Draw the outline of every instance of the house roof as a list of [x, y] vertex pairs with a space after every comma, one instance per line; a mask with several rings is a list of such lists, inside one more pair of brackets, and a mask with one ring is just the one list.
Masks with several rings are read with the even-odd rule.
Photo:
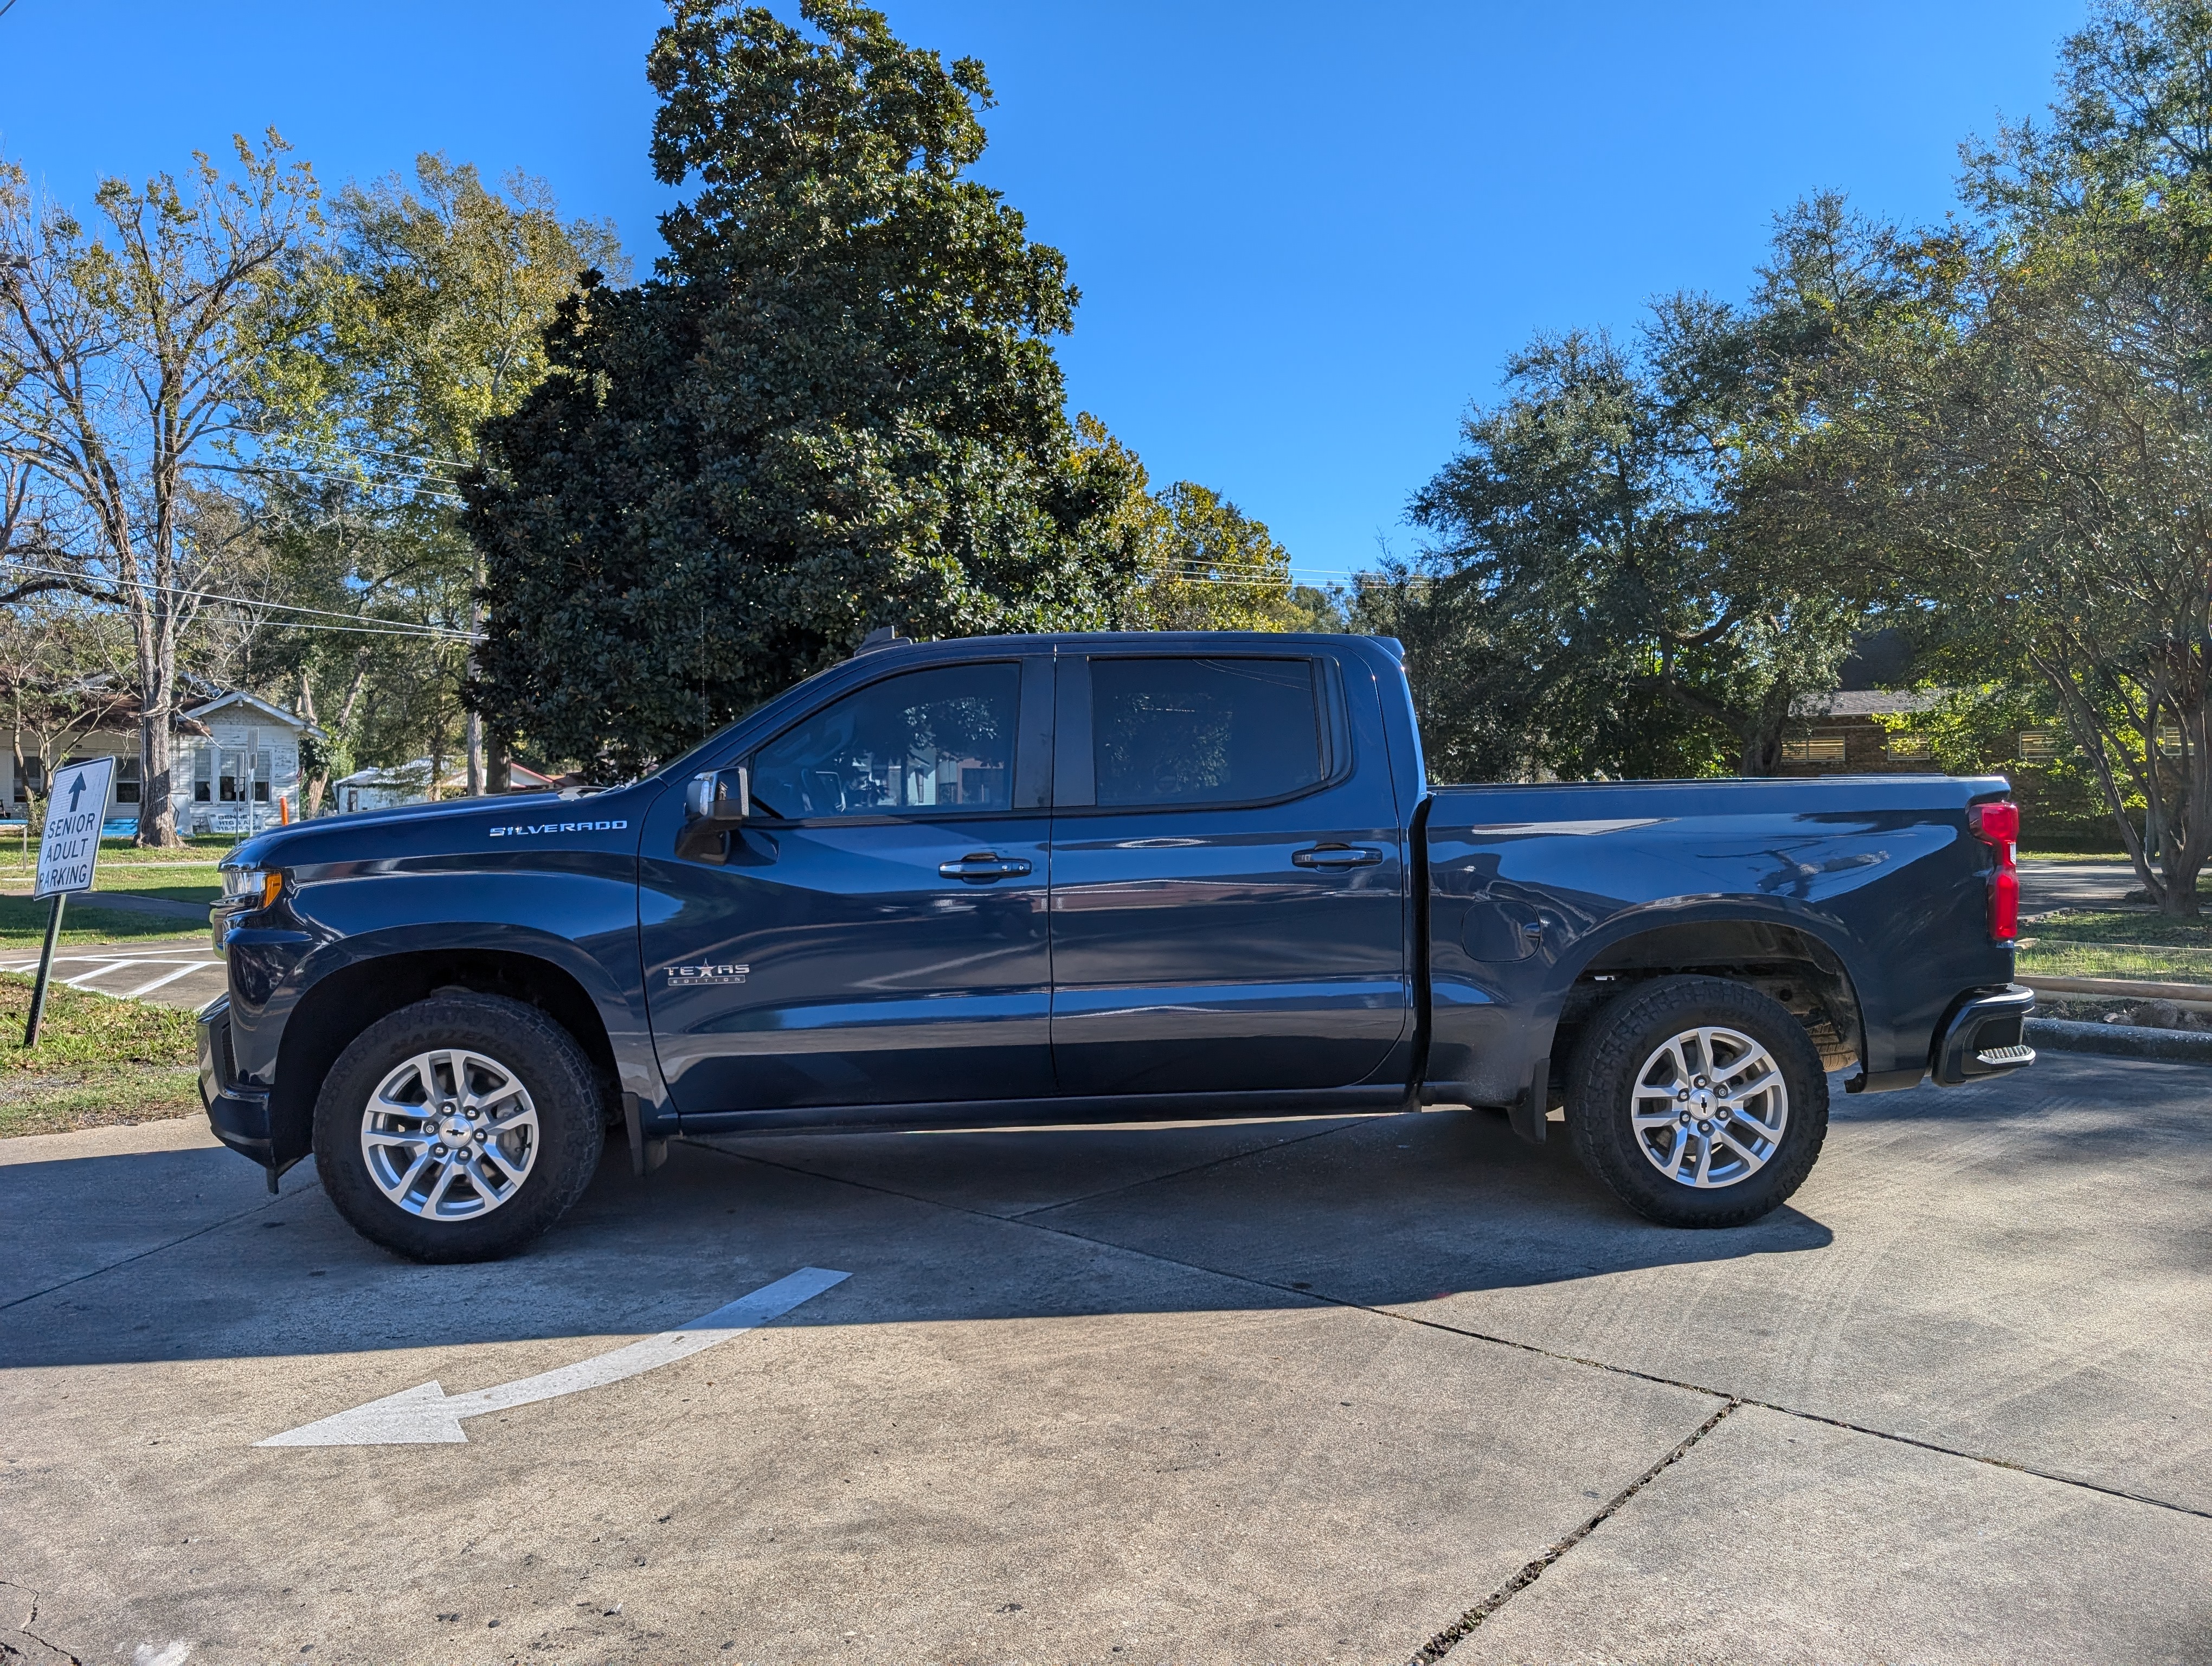
[[[331, 783], [334, 786], [425, 787], [429, 776], [430, 760], [423, 757], [396, 767], [365, 769]], [[554, 780], [517, 762], [509, 765], [514, 791], [542, 790], [555, 785]], [[439, 782], [441, 790], [465, 784], [465, 770], [451, 772]]]
[[1940, 702], [1940, 694], [1875, 690], [1853, 691], [1846, 690], [1801, 696], [1793, 707], [1793, 714], [1802, 718], [1902, 715], [1933, 710]]
[[420, 788], [427, 784], [429, 775], [429, 759], [419, 758], [404, 764], [386, 768], [372, 767], [359, 770], [331, 783], [332, 787], [349, 786], [364, 787], [404, 787]]
[[319, 728], [301, 717], [242, 690], [232, 690], [198, 706], [185, 708], [179, 715], [204, 723], [216, 714], [231, 708], [240, 708], [241, 715], [250, 713], [300, 732], [321, 733]]

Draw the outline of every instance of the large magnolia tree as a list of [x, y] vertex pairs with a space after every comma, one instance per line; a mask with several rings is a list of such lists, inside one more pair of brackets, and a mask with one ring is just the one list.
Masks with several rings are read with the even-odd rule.
[[1130, 481], [1114, 449], [1078, 443], [1050, 340], [1070, 327], [1076, 298], [1059, 252], [1029, 239], [1021, 216], [973, 177], [991, 93], [981, 64], [907, 46], [877, 11], [848, 0], [803, 0], [798, 27], [763, 9], [680, 0], [647, 64], [661, 100], [652, 141], [657, 177], [692, 194], [661, 222], [669, 252], [650, 280], [629, 290], [595, 282], [566, 304], [547, 338], [550, 374], [514, 414], [485, 425], [482, 468], [468, 489], [490, 605], [474, 700], [495, 729], [609, 774], [672, 755], [793, 678], [844, 654], [874, 626], [935, 635], [1107, 623], [1133, 575], [1138, 545], [1114, 524]]

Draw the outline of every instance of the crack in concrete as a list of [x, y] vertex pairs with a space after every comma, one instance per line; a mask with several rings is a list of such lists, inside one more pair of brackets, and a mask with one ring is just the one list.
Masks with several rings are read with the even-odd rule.
[[1731, 1399], [1573, 1531], [1552, 1545], [1488, 1596], [1462, 1614], [1412, 1656], [1407, 1666], [1433, 1666], [1519, 1591], [1535, 1583], [1549, 1568], [1720, 1425], [1744, 1402]]
[[[85, 1666], [80, 1657], [42, 1638], [31, 1629], [37, 1620], [41, 1593], [6, 1580], [0, 1580], [0, 1586], [21, 1593], [28, 1598], [30, 1606], [21, 1625], [15, 1628], [15, 1635], [27, 1639], [40, 1648], [47, 1657], [58, 1657], [72, 1666]], [[32, 1658], [0, 1638], [0, 1653], [27, 1661]]]

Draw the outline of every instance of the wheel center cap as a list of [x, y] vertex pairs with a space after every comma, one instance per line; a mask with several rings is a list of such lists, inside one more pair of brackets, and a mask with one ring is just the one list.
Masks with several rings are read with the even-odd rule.
[[1714, 1109], [1715, 1100], [1711, 1090], [1700, 1089], [1692, 1092], [1692, 1105], [1696, 1114], [1701, 1116], [1710, 1116]]
[[465, 1117], [457, 1113], [447, 1116], [441, 1124], [440, 1131], [441, 1138], [451, 1146], [459, 1147], [467, 1143], [472, 1137], [474, 1130]]

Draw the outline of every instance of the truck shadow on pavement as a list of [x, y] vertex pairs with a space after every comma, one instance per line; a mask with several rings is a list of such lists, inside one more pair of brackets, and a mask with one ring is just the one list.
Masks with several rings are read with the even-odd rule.
[[325, 1353], [550, 1338], [630, 1335], [678, 1325], [802, 1265], [851, 1272], [848, 1283], [790, 1316], [789, 1324], [922, 1323], [1101, 1314], [1266, 1310], [1344, 1301], [1374, 1306], [1640, 1268], [1820, 1250], [1830, 1230], [1792, 1207], [1735, 1231], [1668, 1231], [1630, 1215], [1581, 1173], [1559, 1128], [1540, 1148], [1522, 1144], [1494, 1114], [1460, 1110], [1365, 1118], [921, 1134], [815, 1135], [677, 1142], [664, 1169], [640, 1182], [614, 1147], [582, 1203], [538, 1245], [506, 1262], [416, 1267], [362, 1241], [334, 1212], [303, 1164], [269, 1200], [258, 1171], [218, 1149], [161, 1152], [0, 1166], [0, 1368]]

